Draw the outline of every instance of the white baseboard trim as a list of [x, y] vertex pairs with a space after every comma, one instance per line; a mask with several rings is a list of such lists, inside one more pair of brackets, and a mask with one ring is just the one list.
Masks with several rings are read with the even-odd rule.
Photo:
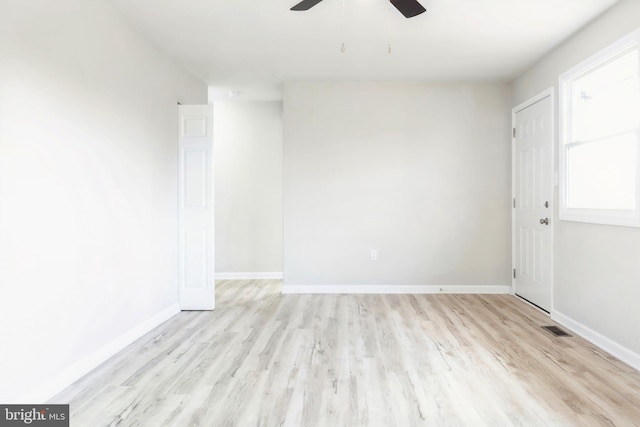
[[215, 280], [240, 280], [263, 279], [283, 279], [283, 272], [223, 272], [215, 274]]
[[629, 365], [635, 369], [640, 370], [640, 355], [618, 343], [597, 332], [564, 314], [554, 310], [551, 314], [551, 319], [555, 321], [568, 329]]
[[509, 294], [511, 287], [508, 285], [495, 285], [491, 286], [477, 285], [458, 285], [448, 286], [426, 285], [288, 285], [284, 284], [282, 291], [283, 294]]
[[178, 303], [176, 303], [153, 316], [87, 356], [83, 358], [49, 379], [44, 381], [41, 385], [34, 389], [17, 398], [14, 403], [22, 403], [26, 402], [37, 403], [43, 403], [49, 400], [79, 379], [103, 363], [111, 357], [156, 327], [180, 312], [180, 308]]

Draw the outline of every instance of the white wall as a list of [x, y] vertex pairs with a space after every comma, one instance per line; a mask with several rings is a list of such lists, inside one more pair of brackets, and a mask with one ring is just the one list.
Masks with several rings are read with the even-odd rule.
[[124, 337], [177, 308], [177, 178], [177, 103], [206, 103], [207, 86], [181, 70], [130, 29], [104, 1], [66, 0], [3, 0], [0, 12], [0, 332], [0, 402], [43, 400], [96, 361]]
[[[289, 83], [284, 88], [284, 285], [436, 285], [505, 286], [510, 283], [510, 85], [498, 83], [468, 84], [389, 83]], [[370, 261], [370, 249], [378, 250], [378, 261]]]
[[[639, 303], [640, 299], [640, 229], [578, 223], [558, 220], [558, 195], [556, 186], [554, 217], [555, 228], [554, 257], [554, 313], [568, 318], [604, 337], [640, 355], [640, 334], [636, 331], [640, 321]], [[553, 85], [557, 95], [559, 75], [608, 45], [640, 27], [640, 2], [636, 0], [627, 0], [621, 2], [550, 53], [513, 83], [513, 106], [517, 105], [539, 92]], [[640, 356], [636, 356], [639, 364]]]
[[219, 277], [234, 273], [281, 273], [283, 268], [282, 261], [283, 238], [282, 233], [282, 102], [236, 101], [214, 102], [215, 188], [216, 222], [216, 272]]

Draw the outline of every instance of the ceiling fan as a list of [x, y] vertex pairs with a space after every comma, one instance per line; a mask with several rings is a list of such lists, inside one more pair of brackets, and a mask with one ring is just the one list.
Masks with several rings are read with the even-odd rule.
[[[389, 0], [397, 10], [401, 12], [406, 18], [410, 18], [419, 15], [427, 10], [416, 0]], [[311, 8], [321, 2], [323, 0], [303, 0], [291, 8], [290, 10], [295, 11], [305, 11]]]

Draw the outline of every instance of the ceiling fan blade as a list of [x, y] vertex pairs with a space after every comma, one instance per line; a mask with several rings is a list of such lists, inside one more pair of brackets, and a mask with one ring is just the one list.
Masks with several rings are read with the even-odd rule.
[[419, 15], [427, 10], [416, 0], [389, 0], [406, 18], [410, 18]]
[[305, 11], [311, 8], [323, 0], [304, 0], [292, 7], [290, 10], [295, 11]]

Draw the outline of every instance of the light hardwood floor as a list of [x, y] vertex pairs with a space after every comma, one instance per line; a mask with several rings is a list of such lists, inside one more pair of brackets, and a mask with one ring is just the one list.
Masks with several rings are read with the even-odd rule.
[[184, 312], [163, 324], [53, 399], [53, 403], [70, 403], [72, 427], [98, 426], [359, 426], [619, 426], [640, 425], [640, 373], [578, 337], [557, 338], [540, 327], [553, 324], [548, 317], [509, 295], [280, 295], [280, 281], [220, 281], [217, 286], [217, 309], [212, 312]]

